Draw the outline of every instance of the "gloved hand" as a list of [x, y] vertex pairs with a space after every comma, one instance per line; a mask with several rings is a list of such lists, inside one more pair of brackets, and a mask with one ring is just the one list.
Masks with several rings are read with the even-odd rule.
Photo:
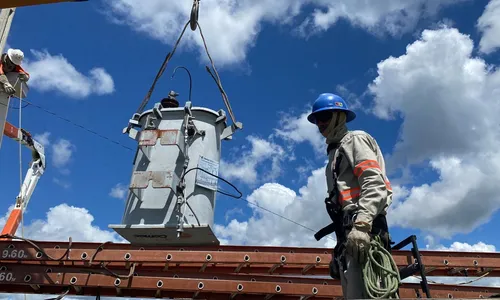
[[371, 229], [369, 224], [362, 222], [364, 223], [355, 223], [352, 230], [348, 233], [346, 244], [346, 252], [356, 260], [362, 266], [366, 261], [370, 247], [371, 238], [369, 234]]
[[15, 90], [13, 86], [9, 83], [4, 83], [4, 88], [5, 92], [9, 95], [11, 95], [15, 94], [16, 91]]
[[19, 75], [19, 80], [24, 81], [22, 82], [27, 82], [29, 80], [29, 76], [26, 74], [22, 73], [20, 74]]

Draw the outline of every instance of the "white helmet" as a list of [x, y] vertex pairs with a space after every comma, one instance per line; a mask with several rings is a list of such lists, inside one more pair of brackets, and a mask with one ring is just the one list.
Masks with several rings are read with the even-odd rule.
[[21, 50], [17, 49], [8, 49], [7, 54], [10, 60], [16, 65], [21, 65], [22, 62], [24, 58], [24, 54]]

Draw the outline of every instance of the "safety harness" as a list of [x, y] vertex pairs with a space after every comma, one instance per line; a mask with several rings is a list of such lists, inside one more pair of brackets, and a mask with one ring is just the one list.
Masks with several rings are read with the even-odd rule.
[[[339, 167], [343, 156], [340, 150], [335, 162], [333, 170], [333, 188], [329, 195], [325, 200], [326, 210], [332, 221], [332, 223], [319, 230], [314, 236], [317, 241], [334, 232], [336, 233], [337, 243], [332, 253], [332, 259], [330, 263], [330, 276], [335, 279], [340, 279], [339, 268], [340, 263], [346, 270], [346, 262], [344, 258], [345, 243], [347, 238], [345, 233], [352, 228], [356, 217], [356, 211], [343, 211], [337, 196], [339, 193], [337, 184]], [[391, 243], [392, 245], [388, 231], [388, 227], [385, 215], [379, 214], [373, 221], [371, 233], [372, 237], [378, 236], [377, 240], [381, 241], [383, 247], [391, 254]], [[338, 143], [333, 143], [328, 145], [327, 154], [331, 151], [340, 147], [342, 140]]]

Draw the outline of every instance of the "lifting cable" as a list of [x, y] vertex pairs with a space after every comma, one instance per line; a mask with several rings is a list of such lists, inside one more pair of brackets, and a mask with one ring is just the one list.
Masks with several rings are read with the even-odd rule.
[[[170, 60], [174, 54], [183, 36], [188, 25], [190, 25], [191, 30], [194, 31], [199, 27], [200, 35], [202, 39], [206, 53], [209, 59], [213, 73], [207, 65], [206, 69], [213, 79], [218, 87], [231, 119], [234, 125], [238, 127], [242, 126], [236, 120], [227, 95], [224, 89], [223, 89], [221, 81], [212, 58], [208, 50], [207, 44], [200, 25], [198, 22], [199, 10], [199, 0], [193, 0], [193, 4], [191, 12], [190, 19], [186, 23], [183, 28], [173, 47], [172, 51], [167, 54], [151, 86], [149, 90], [136, 111], [136, 115], [142, 113], [149, 101], [157, 82], [164, 72]], [[127, 132], [131, 127], [130, 123], [127, 128]]]
[[[23, 191], [23, 187], [24, 183], [23, 181], [22, 150], [23, 144], [22, 146], [22, 141], [18, 141], [19, 157], [19, 170], [20, 190], [19, 194], [21, 198], [22, 199], [18, 199], [21, 211], [21, 237], [24, 238], [24, 214]], [[21, 82], [20, 86], [19, 105], [19, 114], [18, 118], [19, 118], [18, 130], [21, 130], [22, 126], [22, 101], [23, 85]], [[14, 85], [15, 86], [17, 85], [19, 81], [19, 77], [18, 77]], [[24, 294], [24, 295], [24, 300], [26, 300], [28, 295]]]
[[[18, 147], [19, 169], [19, 181], [20, 191], [19, 196], [20, 194], [22, 198], [23, 192], [22, 194], [24, 184], [23, 177], [22, 153], [22, 148], [23, 146], [22, 141], [18, 141]], [[23, 90], [23, 85], [21, 82], [20, 87], [19, 103], [18, 124], [18, 130], [20, 131], [22, 127], [22, 111], [23, 105], [22, 107], [23, 97], [22, 98]], [[22, 199], [16, 201], [20, 204], [21, 208], [21, 235], [24, 239], [24, 206], [22, 202], [21, 203]], [[15, 87], [19, 82], [19, 76], [14, 84]], [[9, 104], [12, 97], [13, 96], [9, 95]]]

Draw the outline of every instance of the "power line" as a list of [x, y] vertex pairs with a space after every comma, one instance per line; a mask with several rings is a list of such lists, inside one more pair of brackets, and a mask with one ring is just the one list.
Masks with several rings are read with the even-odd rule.
[[[291, 219], [286, 217], [282, 215], [272, 211], [259, 205], [255, 203], [250, 202], [249, 200], [243, 199], [241, 200], [243, 200], [250, 204], [251, 204], [261, 209], [277, 216], [283, 219], [292, 223], [308, 230], [312, 232], [317, 232], [317, 230], [312, 229]], [[332, 240], [336, 240], [329, 236], [326, 236], [326, 238], [328, 238]]]
[[[74, 122], [67, 118], [56, 113], [46, 109], [39, 105], [33, 103], [29, 101], [23, 99], [22, 101], [28, 104], [27, 105], [22, 107], [23, 108], [24, 108], [28, 106], [32, 106], [43, 111], [44, 112], [62, 120], [72, 125], [80, 128], [92, 134], [110, 142], [111, 142], [128, 150], [135, 151], [134, 149], [119, 142], [103, 135], [95, 131], [84, 126]], [[8, 105], [6, 105], [2, 103], [2, 105], [6, 106]], [[20, 109], [16, 108], [12, 107], [12, 108], [16, 109]]]
[[[107, 137], [101, 134], [82, 125], [76, 123], [67, 118], [56, 113], [46, 109], [39, 105], [33, 103], [27, 100], [20, 100], [28, 104], [22, 107], [23, 108], [30, 105], [41, 110], [46, 113], [65, 121], [72, 125], [80, 128], [92, 134], [122, 147], [128, 150], [135, 151], [135, 150], [117, 141]], [[241, 199], [246, 202], [276, 216], [312, 232], [316, 232], [317, 231], [289, 218], [268, 209], [250, 201], [242, 198], [241, 196], [236, 199]], [[329, 236], [325, 236], [332, 240], [336, 240]], [[224, 192], [220, 191], [222, 194], [226, 194]], [[233, 197], [231, 194], [227, 196]], [[234, 187], [231, 183], [230, 185]], [[1, 104], [5, 106], [5, 104]]]
[[[228, 193], [220, 190], [218, 188], [217, 192], [228, 196], [237, 199], [241, 199], [246, 202], [259, 208], [272, 214], [292, 223], [313, 232], [316, 232], [316, 230], [310, 228], [293, 220], [282, 215], [272, 211], [248, 200], [246, 199], [242, 199], [242, 194], [237, 187], [227, 180], [223, 178], [222, 177], [211, 173], [203, 169], [198, 167], [195, 167], [190, 169], [185, 173], [184, 173], [183, 177], [188, 173], [193, 170], [197, 169], [202, 171], [206, 173], [211, 176], [215, 177], [218, 179], [223, 181], [228, 184], [234, 189], [236, 190], [239, 195], [237, 196]], [[330, 236], [326, 236], [329, 238], [333, 240]]]

